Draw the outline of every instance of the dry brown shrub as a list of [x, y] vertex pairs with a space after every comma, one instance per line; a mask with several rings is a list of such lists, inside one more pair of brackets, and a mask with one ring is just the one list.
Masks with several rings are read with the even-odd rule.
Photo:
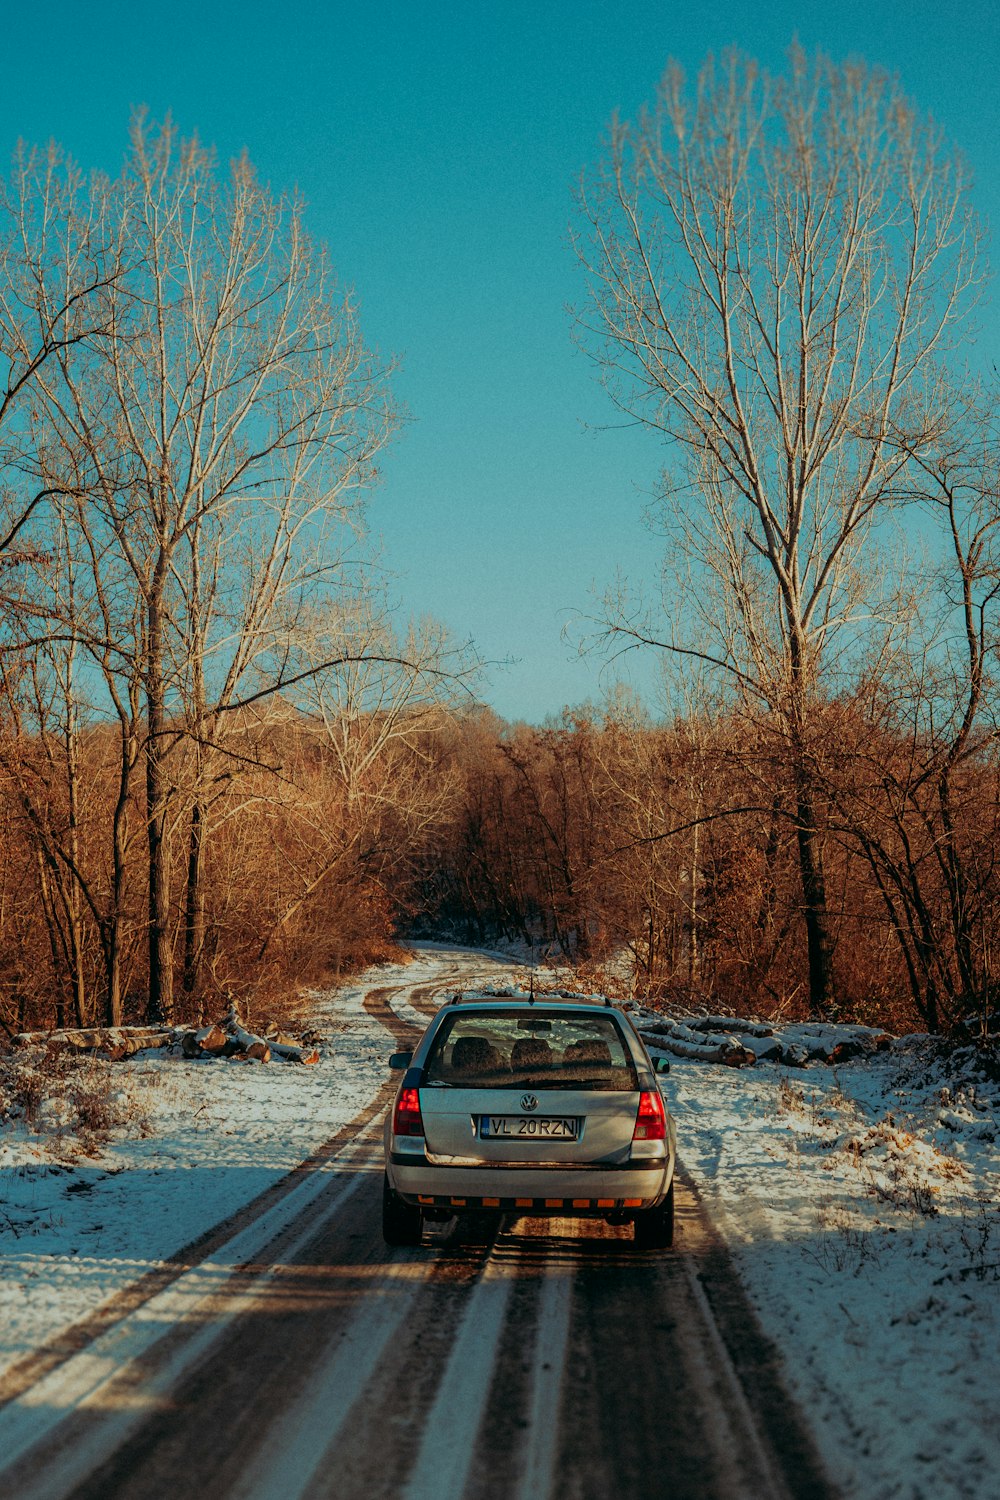
[[55, 1144], [75, 1136], [85, 1149], [92, 1150], [120, 1131], [136, 1136], [148, 1135], [151, 1125], [127, 1074], [122, 1074], [117, 1065], [97, 1056], [81, 1057], [53, 1043], [0, 1055], [0, 1125], [21, 1120], [37, 1134]]

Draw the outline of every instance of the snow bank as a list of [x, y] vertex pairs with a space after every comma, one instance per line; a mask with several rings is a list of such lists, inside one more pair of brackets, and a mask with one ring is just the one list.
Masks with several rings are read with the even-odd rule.
[[663, 1086], [677, 1119], [679, 1153], [734, 1251], [739, 1269], [766, 1328], [785, 1356], [789, 1382], [812, 1423], [831, 1473], [847, 1494], [870, 1500], [993, 1500], [1000, 1471], [1000, 1286], [1000, 1159], [997, 1148], [1000, 1089], [968, 1068], [959, 1076], [930, 1039], [897, 1040], [889, 1050], [833, 1067], [815, 1063], [796, 1073], [766, 1062], [741, 1072], [673, 1059]]

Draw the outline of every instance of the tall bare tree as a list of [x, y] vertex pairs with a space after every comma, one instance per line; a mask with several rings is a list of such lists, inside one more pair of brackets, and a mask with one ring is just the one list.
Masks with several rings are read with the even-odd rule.
[[[186, 734], [209, 740], [217, 713], [282, 685], [284, 667], [277, 624], [338, 576], [346, 531], [359, 523], [363, 488], [374, 476], [376, 455], [394, 424], [383, 369], [361, 341], [353, 299], [336, 285], [324, 252], [309, 241], [297, 200], [272, 196], [243, 157], [224, 175], [198, 140], [183, 140], [170, 122], [152, 128], [141, 115], [133, 121], [130, 150], [120, 177], [90, 182], [90, 217], [101, 229], [100, 319], [67, 307], [59, 257], [41, 267], [34, 293], [40, 321], [61, 318], [61, 346], [35, 377], [36, 472], [76, 517], [93, 570], [93, 584], [113, 612], [90, 642], [129, 694], [138, 683], [145, 709], [142, 744], [149, 879], [149, 1008], [167, 1018], [173, 1006], [170, 845], [176, 803], [170, 758]], [[28, 229], [33, 223], [30, 197], [21, 208]]]
[[787, 749], [791, 805], [797, 836], [812, 1007], [826, 1013], [835, 1001], [823, 858], [822, 813], [811, 765], [812, 708], [834, 685], [872, 608], [863, 561], [908, 460], [894, 440], [936, 359], [944, 355], [977, 283], [977, 238], [964, 171], [932, 126], [918, 118], [891, 78], [857, 64], [840, 66], [793, 48], [786, 76], [773, 78], [736, 53], [705, 64], [692, 91], [677, 66], [669, 66], [653, 106], [632, 125], [615, 120], [604, 162], [582, 186], [580, 252], [590, 276], [591, 312], [582, 319], [615, 401], [668, 442], [663, 514], [674, 561], [687, 586], [666, 601], [666, 624], [626, 604], [611, 620], [612, 629], [711, 665], [727, 677], [736, 698], [767, 720]]

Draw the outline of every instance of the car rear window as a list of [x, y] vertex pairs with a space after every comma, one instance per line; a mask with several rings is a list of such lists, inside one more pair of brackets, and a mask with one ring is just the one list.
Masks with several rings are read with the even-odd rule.
[[424, 1068], [424, 1082], [472, 1088], [529, 1087], [536, 1089], [582, 1089], [608, 1091], [634, 1090], [638, 1087], [634, 1065], [621, 1031], [610, 1014], [569, 1014], [532, 1007], [522, 1011], [484, 1012], [463, 1011], [446, 1018], [436, 1036]]

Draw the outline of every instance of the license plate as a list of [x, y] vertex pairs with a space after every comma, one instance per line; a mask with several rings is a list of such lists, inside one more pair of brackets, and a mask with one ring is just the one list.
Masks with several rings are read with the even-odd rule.
[[577, 1140], [579, 1119], [568, 1117], [481, 1116], [480, 1121], [480, 1138], [555, 1139]]

